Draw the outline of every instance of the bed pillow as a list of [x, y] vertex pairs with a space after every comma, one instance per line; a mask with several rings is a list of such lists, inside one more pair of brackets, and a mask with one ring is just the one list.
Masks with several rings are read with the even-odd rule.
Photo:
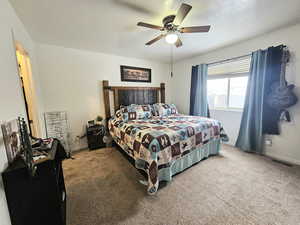
[[154, 104], [149, 106], [151, 107], [150, 108], [152, 116], [158, 116], [158, 112], [156, 110], [154, 106]]
[[150, 105], [139, 105], [134, 104], [127, 106], [123, 106], [121, 109], [122, 116], [125, 121], [131, 120], [142, 119], [150, 119], [152, 116], [151, 109]]
[[155, 113], [157, 114], [155, 115], [162, 116], [168, 116], [174, 114], [178, 114], [178, 111], [175, 105], [176, 104], [173, 104], [157, 103], [153, 105]]
[[122, 109], [120, 108], [121, 109], [117, 110], [114, 117], [118, 119], [122, 119], [123, 118]]

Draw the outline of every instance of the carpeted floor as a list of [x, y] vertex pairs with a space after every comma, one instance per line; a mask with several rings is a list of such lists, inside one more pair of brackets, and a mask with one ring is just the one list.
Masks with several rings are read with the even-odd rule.
[[241, 225], [300, 225], [300, 166], [288, 167], [261, 156], [241, 152], [227, 146], [223, 146], [220, 156], [215, 156], [203, 161], [187, 170], [177, 175], [170, 184], [159, 190], [156, 196], [147, 196], [145, 187], [137, 181], [143, 178], [119, 151], [113, 148], [89, 152], [83, 151], [75, 155], [76, 160], [67, 160], [63, 163], [68, 196], [67, 215], [69, 225], [103, 225], [107, 224], [134, 225]]

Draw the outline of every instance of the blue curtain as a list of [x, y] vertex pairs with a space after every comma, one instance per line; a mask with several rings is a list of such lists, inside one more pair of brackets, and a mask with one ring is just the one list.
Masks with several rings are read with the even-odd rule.
[[265, 84], [267, 64], [267, 50], [259, 50], [252, 53], [252, 57], [250, 69], [250, 73], [248, 83], [245, 102], [244, 109], [242, 116], [241, 124], [236, 146], [242, 150], [251, 152], [262, 153], [263, 149], [262, 120], [263, 122], [263, 104]]
[[191, 85], [190, 100], [190, 115], [208, 117], [208, 112], [207, 91], [207, 68], [208, 68], [207, 64], [200, 64], [202, 65], [193, 66], [192, 69]]

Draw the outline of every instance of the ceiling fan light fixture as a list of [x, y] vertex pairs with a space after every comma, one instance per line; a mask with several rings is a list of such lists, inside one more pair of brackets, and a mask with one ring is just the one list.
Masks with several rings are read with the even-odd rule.
[[167, 34], [165, 38], [166, 42], [170, 44], [174, 44], [178, 39], [178, 35], [175, 33], [170, 33], [168, 34]]
[[160, 26], [142, 22], [138, 22], [137, 25], [139, 26], [157, 30], [161, 31], [161, 34], [153, 39], [147, 42], [145, 45], [149, 46], [162, 39], [163, 38], [165, 38], [165, 40], [168, 44], [175, 45], [177, 48], [183, 46], [183, 44], [179, 37], [181, 32], [182, 33], [205, 33], [209, 32], [211, 25], [201, 26], [181, 27], [182, 22], [189, 13], [192, 8], [192, 6], [185, 3], [182, 3], [176, 15], [172, 14], [165, 17], [162, 22], [163, 26]]

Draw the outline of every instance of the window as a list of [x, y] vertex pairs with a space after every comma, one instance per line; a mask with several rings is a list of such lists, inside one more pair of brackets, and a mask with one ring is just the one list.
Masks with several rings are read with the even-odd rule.
[[207, 88], [208, 92], [208, 100], [209, 108], [213, 109], [218, 108], [225, 108], [227, 107], [227, 103], [228, 83], [228, 78], [221, 78], [223, 79], [218, 79], [208, 80]]
[[243, 108], [244, 104], [246, 91], [247, 87], [248, 80], [248, 76], [243, 76], [245, 77], [237, 77], [229, 78], [228, 81], [230, 83], [229, 100], [229, 104], [228, 102], [229, 108]]
[[248, 78], [250, 66], [250, 57], [245, 58], [215, 65], [209, 66], [208, 71], [208, 80], [207, 85], [208, 99], [209, 109], [232, 110], [242, 110], [244, 106], [246, 90], [247, 88]]

